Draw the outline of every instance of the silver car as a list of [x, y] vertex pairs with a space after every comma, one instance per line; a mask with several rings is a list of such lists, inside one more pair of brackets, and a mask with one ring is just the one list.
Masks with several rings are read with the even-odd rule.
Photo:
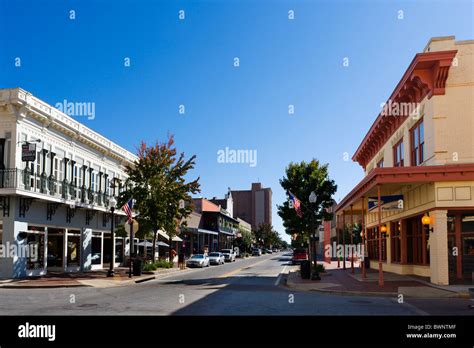
[[186, 266], [189, 267], [201, 267], [201, 268], [205, 267], [209, 267], [210, 264], [209, 259], [206, 255], [202, 254], [194, 254], [196, 255], [192, 255], [186, 262]]
[[208, 256], [211, 265], [220, 265], [225, 263], [225, 259], [224, 254], [223, 254], [219, 252], [210, 252]]

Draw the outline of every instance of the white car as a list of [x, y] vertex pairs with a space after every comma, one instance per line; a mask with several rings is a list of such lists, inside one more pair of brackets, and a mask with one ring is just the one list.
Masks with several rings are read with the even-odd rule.
[[222, 249], [221, 252], [224, 255], [226, 263], [227, 262], [232, 262], [236, 261], [236, 253], [231, 249]]
[[213, 264], [220, 265], [225, 263], [225, 255], [220, 252], [210, 252], [208, 256], [210, 263], [210, 264], [215, 265]]
[[206, 255], [202, 254], [194, 254], [196, 255], [192, 255], [186, 262], [186, 266], [189, 267], [201, 267], [201, 268], [205, 267], [209, 267], [210, 264], [209, 259]]

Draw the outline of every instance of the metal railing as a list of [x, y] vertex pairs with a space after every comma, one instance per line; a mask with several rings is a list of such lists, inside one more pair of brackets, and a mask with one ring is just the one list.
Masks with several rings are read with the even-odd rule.
[[0, 189], [6, 188], [11, 189], [17, 189], [47, 195], [52, 197], [78, 201], [82, 203], [103, 206], [108, 206], [110, 196], [106, 193], [94, 191], [83, 186], [76, 185], [75, 183], [71, 183], [66, 180], [58, 180], [53, 176], [49, 176], [45, 174], [32, 173], [29, 169], [5, 169], [0, 171]]

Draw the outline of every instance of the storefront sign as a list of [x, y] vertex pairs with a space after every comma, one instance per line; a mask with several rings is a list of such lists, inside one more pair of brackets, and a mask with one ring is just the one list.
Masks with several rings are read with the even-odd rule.
[[22, 145], [22, 161], [27, 162], [34, 162], [36, 159], [36, 144], [28, 143], [26, 143]]
[[[389, 196], [381, 196], [381, 211], [398, 211], [403, 210], [404, 204], [403, 195], [393, 195]], [[368, 197], [368, 212], [375, 212], [378, 208], [378, 197]]]

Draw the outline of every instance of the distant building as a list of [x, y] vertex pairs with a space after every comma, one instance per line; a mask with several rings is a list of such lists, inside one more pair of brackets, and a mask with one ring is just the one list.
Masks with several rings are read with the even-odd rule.
[[251, 190], [233, 190], [228, 193], [232, 196], [233, 204], [233, 217], [242, 219], [248, 222], [250, 222], [252, 229], [256, 230], [261, 223], [272, 224], [272, 192], [271, 188], [262, 188], [261, 183], [252, 183]]
[[214, 198], [209, 200], [210, 201], [215, 204], [219, 206], [225, 210], [229, 213], [231, 217], [234, 217], [233, 210], [233, 199], [232, 194], [230, 188], [228, 188], [228, 192], [225, 196], [224, 199], [219, 199], [215, 197]]
[[183, 239], [183, 252], [187, 255], [198, 253], [211, 252], [227, 248], [232, 248], [235, 237], [236, 238], [239, 228], [239, 222], [230, 215], [225, 209], [206, 199], [202, 198], [193, 198], [194, 209], [190, 216], [186, 219], [187, 225], [183, 229], [179, 236]]

